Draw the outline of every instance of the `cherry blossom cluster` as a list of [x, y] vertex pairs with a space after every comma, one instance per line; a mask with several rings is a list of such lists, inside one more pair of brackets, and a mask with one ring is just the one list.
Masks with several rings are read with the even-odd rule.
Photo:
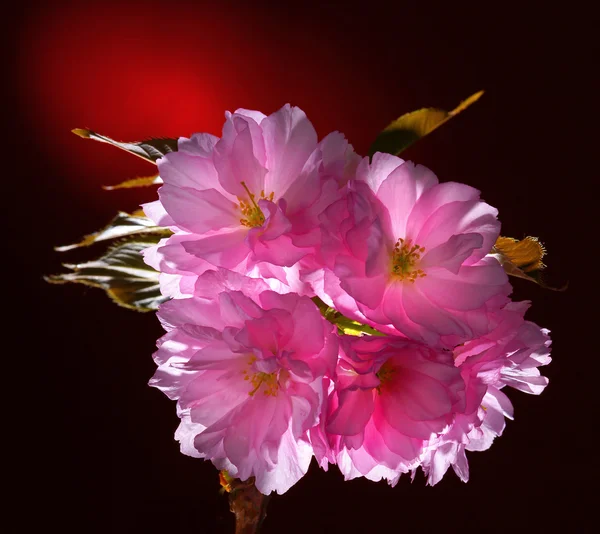
[[157, 313], [167, 333], [159, 340], [155, 360], [159, 368], [150, 383], [176, 401], [181, 423], [175, 434], [184, 454], [209, 460], [241, 481], [253, 477], [261, 493], [285, 492], [306, 473], [313, 456], [323, 469], [335, 463], [347, 480], [362, 476], [395, 484], [401, 475], [422, 468], [430, 485], [438, 482], [450, 466], [464, 482], [469, 478], [466, 451], [486, 450], [514, 413], [503, 388], [507, 386], [539, 395], [548, 382], [537, 368], [550, 362], [548, 331], [523, 318], [530, 303], [510, 301], [511, 287], [502, 266], [490, 252], [501, 231], [496, 209], [481, 200], [479, 190], [457, 182], [440, 182], [429, 169], [381, 152], [361, 159], [341, 133], [333, 132], [320, 141], [302, 109], [287, 105], [271, 115], [244, 109], [227, 114], [221, 138], [205, 133], [179, 139], [177, 150], [157, 161], [162, 182], [158, 200], [144, 206], [145, 214], [157, 225], [169, 228], [174, 234], [144, 252], [145, 261], [160, 272], [161, 292], [170, 298]]

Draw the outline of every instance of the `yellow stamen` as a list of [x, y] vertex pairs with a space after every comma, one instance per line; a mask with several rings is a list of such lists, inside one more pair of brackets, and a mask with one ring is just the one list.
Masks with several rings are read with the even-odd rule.
[[[270, 373], [258, 372], [252, 374], [247, 371], [249, 370], [244, 370], [241, 372], [244, 376], [244, 380], [248, 380], [252, 384], [253, 388], [247, 395], [252, 396], [260, 389], [261, 385], [266, 385], [262, 393], [266, 396], [271, 396], [276, 397], [278, 392], [279, 386], [277, 372]], [[256, 356], [251, 356], [248, 362], [249, 368], [257, 360]]]
[[[264, 214], [258, 205], [255, 199], [255, 195], [251, 193], [245, 182], [242, 180], [241, 185], [247, 191], [249, 202], [239, 197], [238, 198], [239, 205], [241, 212], [244, 217], [240, 219], [240, 224], [249, 228], [258, 227], [263, 226], [265, 219]], [[274, 196], [274, 192], [272, 192], [266, 197], [263, 189], [259, 198], [273, 201]]]
[[416, 268], [417, 263], [420, 259], [422, 254], [425, 252], [425, 248], [418, 245], [412, 245], [411, 240], [405, 240], [401, 238], [395, 244], [391, 259], [392, 267], [392, 275], [402, 281], [407, 280], [414, 283], [417, 278], [427, 276], [424, 271]]

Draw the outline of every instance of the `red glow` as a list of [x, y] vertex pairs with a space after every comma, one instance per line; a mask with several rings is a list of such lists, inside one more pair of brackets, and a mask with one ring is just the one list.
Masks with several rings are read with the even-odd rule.
[[171, 20], [159, 11], [148, 9], [141, 12], [134, 6], [103, 5], [95, 6], [90, 4], [77, 9], [41, 12], [31, 21], [23, 35], [22, 60], [22, 77], [24, 106], [30, 113], [32, 128], [48, 141], [49, 152], [67, 164], [72, 171], [74, 166], [86, 168], [86, 179], [73, 175], [77, 182], [96, 186], [112, 181], [115, 174], [136, 174], [152, 172], [152, 168], [133, 158], [113, 152], [107, 157], [107, 147], [91, 146], [69, 133], [75, 127], [87, 127], [121, 140], [133, 140], [156, 136], [178, 137], [199, 130], [219, 132], [229, 95], [227, 89], [231, 84], [204, 45], [223, 25], [216, 14], [209, 15], [211, 23], [201, 30], [192, 22], [200, 13], [187, 13]]
[[[24, 25], [20, 45], [20, 64], [21, 103], [29, 128], [42, 139], [46, 154], [71, 182], [70, 187], [97, 189], [101, 185], [152, 173], [153, 167], [120, 151], [79, 139], [69, 132], [74, 128], [88, 128], [119, 140], [130, 141], [153, 137], [180, 137], [202, 130], [220, 135], [224, 111], [244, 107], [271, 113], [287, 102], [303, 107], [322, 136], [332, 130], [330, 123], [345, 132], [356, 146], [358, 134], [372, 137], [352, 112], [359, 94], [368, 94], [374, 83], [344, 64], [342, 47], [330, 46], [337, 41], [333, 31], [308, 34], [305, 26], [291, 21], [284, 26], [271, 23], [259, 10], [229, 9], [192, 3], [174, 5], [163, 1], [125, 4], [110, 3], [40, 8]], [[370, 117], [376, 117], [377, 101], [375, 97]]]

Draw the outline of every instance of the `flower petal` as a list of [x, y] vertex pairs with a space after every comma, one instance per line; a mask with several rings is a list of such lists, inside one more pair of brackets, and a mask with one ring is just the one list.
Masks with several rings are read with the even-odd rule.
[[357, 390], [344, 390], [338, 393], [339, 399], [339, 403], [338, 407], [330, 417], [326, 428], [327, 432], [347, 436], [352, 436], [363, 431], [368, 420], [370, 419], [374, 409], [373, 394], [373, 390], [355, 389]]
[[261, 124], [267, 157], [267, 164], [268, 172], [265, 178], [264, 190], [267, 195], [273, 191], [279, 199], [284, 194], [302, 171], [304, 165], [315, 149], [318, 139], [314, 127], [300, 108], [286, 104], [281, 109], [267, 117]]
[[203, 234], [209, 231], [240, 226], [240, 214], [235, 204], [215, 189], [198, 190], [189, 188], [181, 188], [166, 184], [159, 189], [159, 196], [163, 206], [180, 228], [199, 234]]

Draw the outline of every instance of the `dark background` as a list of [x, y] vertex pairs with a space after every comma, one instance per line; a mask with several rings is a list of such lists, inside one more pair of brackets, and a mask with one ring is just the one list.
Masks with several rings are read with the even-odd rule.
[[598, 88], [592, 56], [591, 8], [510, 3], [450, 4], [365, 2], [360, 8], [345, 4], [189, 3], [161, 1], [14, 4], [3, 16], [8, 64], [4, 153], [5, 278], [8, 297], [4, 304], [5, 382], [13, 392], [5, 404], [7, 441], [12, 446], [7, 469], [17, 475], [9, 487], [17, 498], [15, 531], [213, 533], [232, 532], [233, 522], [212, 464], [181, 455], [172, 435], [178, 423], [173, 402], [146, 384], [156, 368], [150, 356], [162, 331], [153, 314], [140, 314], [114, 306], [101, 291], [78, 286], [49, 286], [41, 278], [100, 251], [57, 253], [51, 247], [72, 242], [104, 225], [119, 209], [130, 211], [155, 197], [152, 189], [106, 192], [100, 186], [153, 172], [152, 166], [108, 146], [76, 138], [69, 130], [84, 126], [120, 140], [185, 136], [200, 130], [220, 134], [224, 111], [244, 107], [271, 113], [287, 102], [303, 107], [321, 137], [337, 128], [363, 155], [378, 132], [400, 114], [426, 105], [450, 109], [479, 89], [487, 91], [479, 103], [408, 150], [405, 157], [431, 167], [442, 181], [461, 181], [481, 189], [484, 200], [499, 208], [505, 236], [538, 236], [548, 249], [548, 281], [571, 284], [566, 293], [551, 292], [517, 279], [513, 298], [534, 301], [527, 318], [552, 331], [554, 362], [543, 370], [551, 384], [539, 398], [509, 390], [517, 416], [488, 452], [470, 453], [471, 481], [463, 485], [452, 472], [431, 489], [420, 472], [413, 483], [405, 476], [395, 488], [362, 480], [344, 483], [335, 466], [327, 474], [312, 464], [309, 474], [284, 495], [272, 498], [263, 532], [494, 532], [591, 531], [594, 520], [592, 481], [597, 474], [594, 434], [598, 427], [596, 330], [597, 306], [592, 298], [597, 279], [591, 202], [598, 171], [592, 163]]

